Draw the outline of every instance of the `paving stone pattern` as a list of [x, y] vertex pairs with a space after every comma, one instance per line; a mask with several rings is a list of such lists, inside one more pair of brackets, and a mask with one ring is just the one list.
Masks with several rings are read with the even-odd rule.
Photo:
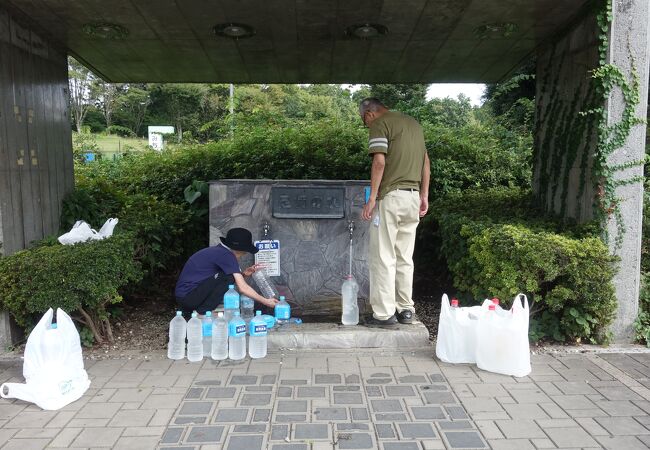
[[[434, 361], [432, 347], [411, 352], [364, 350], [304, 352], [288, 351], [272, 353], [262, 360], [191, 363], [167, 361], [162, 353], [149, 360], [124, 359], [86, 362], [92, 381], [91, 389], [79, 400], [58, 411], [47, 411], [18, 400], [0, 400], [0, 446], [4, 449], [32, 449], [55, 448], [88, 449], [301, 450], [373, 449], [386, 450], [485, 449], [641, 449], [650, 447], [650, 353], [533, 355], [533, 374], [520, 379], [484, 372], [471, 365], [450, 365]], [[0, 381], [22, 382], [20, 360], [0, 360]]]

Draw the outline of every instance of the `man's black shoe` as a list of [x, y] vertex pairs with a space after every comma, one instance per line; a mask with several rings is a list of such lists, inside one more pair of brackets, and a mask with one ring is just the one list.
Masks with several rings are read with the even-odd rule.
[[366, 320], [365, 325], [368, 326], [392, 326], [397, 324], [398, 320], [395, 316], [395, 314], [388, 319], [384, 320], [380, 320], [373, 317], [372, 315], [370, 318]]
[[402, 311], [397, 313], [397, 321], [402, 324], [412, 324], [413, 320], [413, 312], [409, 310], [404, 310]]

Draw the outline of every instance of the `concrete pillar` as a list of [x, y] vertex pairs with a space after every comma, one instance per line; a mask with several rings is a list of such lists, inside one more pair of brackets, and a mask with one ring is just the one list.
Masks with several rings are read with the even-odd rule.
[[[625, 104], [619, 88], [615, 88], [605, 104], [599, 103], [593, 86], [592, 71], [599, 66], [599, 31], [595, 11], [586, 9], [563, 33], [540, 49], [537, 56], [537, 97], [533, 189], [536, 200], [543, 209], [550, 213], [584, 222], [594, 218], [594, 200], [596, 195], [592, 171], [598, 141], [597, 116], [579, 114], [594, 107], [606, 107], [608, 114], [608, 126], [620, 121]], [[613, 216], [606, 223], [611, 252], [621, 258], [619, 270], [614, 281], [619, 306], [616, 319], [611, 330], [617, 342], [629, 342], [632, 338], [632, 324], [638, 314], [643, 188], [641, 181], [616, 188], [625, 229], [621, 245], [617, 246], [618, 228]], [[613, 20], [609, 39], [608, 62], [620, 68], [628, 80], [632, 80], [633, 63], [639, 76], [641, 103], [636, 107], [635, 117], [644, 118], [647, 112], [650, 14], [647, 0], [613, 0]], [[641, 124], [634, 127], [624, 145], [613, 152], [608, 159], [609, 167], [644, 159], [646, 126]], [[642, 164], [616, 172], [613, 179], [629, 179], [643, 174]]]
[[[71, 136], [68, 103], [67, 57], [42, 38], [35, 31], [24, 25], [27, 21], [0, 7], [0, 239], [2, 243], [1, 254], [8, 255], [27, 247], [34, 241], [58, 232], [62, 199], [74, 186]], [[5, 312], [0, 312], [0, 352], [12, 343], [15, 333]]]
[[[621, 209], [625, 230], [621, 247], [616, 249], [615, 243], [619, 232], [615, 220], [608, 221], [609, 242], [612, 252], [621, 258], [620, 269], [615, 279], [615, 286], [619, 307], [612, 329], [616, 342], [630, 342], [633, 337], [632, 325], [638, 314], [638, 300], [640, 284], [640, 269], [643, 202], [643, 182], [622, 186], [616, 189], [616, 196], [622, 200]], [[640, 102], [635, 111], [635, 117], [645, 118], [647, 114], [648, 84], [648, 72], [650, 57], [650, 7], [647, 0], [614, 0], [613, 5], [613, 17], [608, 58], [610, 63], [620, 68], [628, 80], [632, 80], [633, 65], [638, 74], [640, 83]], [[642, 160], [645, 156], [646, 124], [639, 124], [633, 128], [624, 146], [613, 153], [609, 159], [609, 165], [614, 166], [628, 162]], [[620, 121], [625, 106], [620, 89], [615, 89], [606, 105], [608, 113], [608, 125], [614, 125]], [[643, 174], [643, 166], [638, 166], [616, 173], [616, 178], [626, 179]]]

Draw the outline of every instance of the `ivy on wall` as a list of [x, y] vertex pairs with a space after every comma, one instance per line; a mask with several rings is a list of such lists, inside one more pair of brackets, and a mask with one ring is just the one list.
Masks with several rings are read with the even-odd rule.
[[[644, 123], [644, 119], [636, 117], [635, 112], [640, 100], [640, 81], [630, 49], [630, 57], [632, 62], [631, 79], [627, 78], [620, 68], [608, 62], [609, 37], [612, 21], [612, 0], [601, 0], [597, 3], [596, 20], [598, 31], [598, 60], [590, 71], [591, 76], [568, 93], [565, 86], [559, 87], [566, 52], [561, 52], [562, 58], [555, 63], [556, 44], [551, 50], [539, 93], [540, 100], [535, 155], [539, 164], [538, 181], [538, 203], [547, 211], [551, 211], [563, 217], [571, 216], [580, 219], [588, 181], [587, 176], [590, 172], [593, 191], [593, 217], [601, 224], [603, 241], [608, 242], [607, 221], [614, 218], [617, 229], [614, 248], [620, 248], [625, 232], [625, 226], [620, 208], [621, 200], [616, 193], [617, 187], [643, 182], [643, 176], [615, 177], [618, 172], [643, 165], [645, 160], [633, 161], [617, 165], [610, 165], [608, 161], [613, 153], [625, 144], [634, 126]], [[617, 87], [622, 94], [624, 109], [620, 121], [610, 125], [606, 103]], [[569, 211], [568, 199], [571, 170], [578, 162], [580, 176], [574, 209]]]

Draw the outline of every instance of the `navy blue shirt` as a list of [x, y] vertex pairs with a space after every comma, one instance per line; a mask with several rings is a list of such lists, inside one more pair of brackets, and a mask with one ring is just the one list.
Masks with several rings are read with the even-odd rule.
[[218, 245], [205, 248], [197, 252], [190, 257], [186, 263], [180, 275], [176, 285], [175, 293], [176, 297], [183, 298], [187, 295], [202, 282], [207, 279], [214, 276], [218, 272], [222, 272], [227, 275], [241, 272], [238, 262], [232, 251], [220, 244]]

